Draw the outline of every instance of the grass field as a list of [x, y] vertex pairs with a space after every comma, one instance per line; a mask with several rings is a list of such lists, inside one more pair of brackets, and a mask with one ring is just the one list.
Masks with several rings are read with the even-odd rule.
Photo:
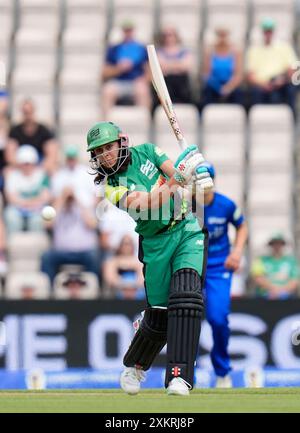
[[210, 389], [194, 390], [189, 397], [167, 396], [163, 390], [146, 390], [135, 396], [129, 396], [118, 390], [87, 390], [15, 391], [0, 391], [0, 413], [63, 413], [67, 412], [92, 413], [136, 413], [140, 412], [149, 413], [170, 413], [179, 412], [183, 413], [202, 412], [220, 412], [224, 413], [241, 412], [300, 412], [300, 388], [237, 389]]

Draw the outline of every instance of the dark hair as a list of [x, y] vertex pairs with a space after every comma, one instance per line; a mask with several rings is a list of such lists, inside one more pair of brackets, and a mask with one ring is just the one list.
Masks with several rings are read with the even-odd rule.
[[176, 28], [169, 26], [171, 27], [167, 27], [161, 31], [158, 37], [159, 44], [160, 46], [164, 46], [164, 44], [165, 36], [166, 32], [170, 32], [171, 31], [175, 35], [177, 43], [180, 44], [182, 43], [182, 41], [180, 37]]

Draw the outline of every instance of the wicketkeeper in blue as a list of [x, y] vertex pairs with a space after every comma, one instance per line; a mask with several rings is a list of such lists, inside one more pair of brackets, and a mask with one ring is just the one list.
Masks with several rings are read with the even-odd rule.
[[[226, 388], [233, 386], [229, 373], [231, 369], [228, 351], [228, 347], [230, 332], [228, 318], [230, 311], [230, 291], [233, 272], [239, 268], [248, 232], [247, 225], [239, 207], [230, 199], [226, 196], [212, 189], [204, 193], [204, 222], [209, 234], [209, 241], [206, 278], [204, 287], [204, 291], [206, 302], [206, 318], [212, 328], [213, 342], [213, 347], [211, 353], [211, 360], [217, 377], [216, 386]], [[236, 230], [235, 242], [231, 248], [228, 233], [228, 225], [232, 223]], [[207, 162], [206, 166], [210, 174], [211, 178], [215, 178], [215, 168]]]

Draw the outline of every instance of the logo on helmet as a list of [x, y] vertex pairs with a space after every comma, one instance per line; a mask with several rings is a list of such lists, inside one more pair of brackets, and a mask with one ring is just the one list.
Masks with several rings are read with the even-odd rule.
[[91, 139], [99, 136], [100, 134], [100, 129], [98, 128], [93, 130], [92, 130], [90, 134], [90, 137]]

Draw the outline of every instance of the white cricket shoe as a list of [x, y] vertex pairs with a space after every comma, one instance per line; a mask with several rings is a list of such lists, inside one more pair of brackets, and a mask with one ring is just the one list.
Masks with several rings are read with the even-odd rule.
[[167, 394], [170, 395], [175, 395], [188, 396], [189, 394], [189, 388], [187, 384], [182, 378], [178, 377], [176, 377], [171, 380], [167, 388]]
[[223, 377], [217, 377], [217, 379], [215, 387], [218, 388], [232, 388], [232, 381], [230, 376], [228, 375], [227, 375]]
[[131, 395], [133, 395], [137, 394], [140, 390], [140, 382], [145, 381], [146, 375], [145, 371], [141, 369], [134, 367], [125, 367], [125, 368], [121, 375], [120, 380], [120, 384], [122, 389], [127, 393]]

